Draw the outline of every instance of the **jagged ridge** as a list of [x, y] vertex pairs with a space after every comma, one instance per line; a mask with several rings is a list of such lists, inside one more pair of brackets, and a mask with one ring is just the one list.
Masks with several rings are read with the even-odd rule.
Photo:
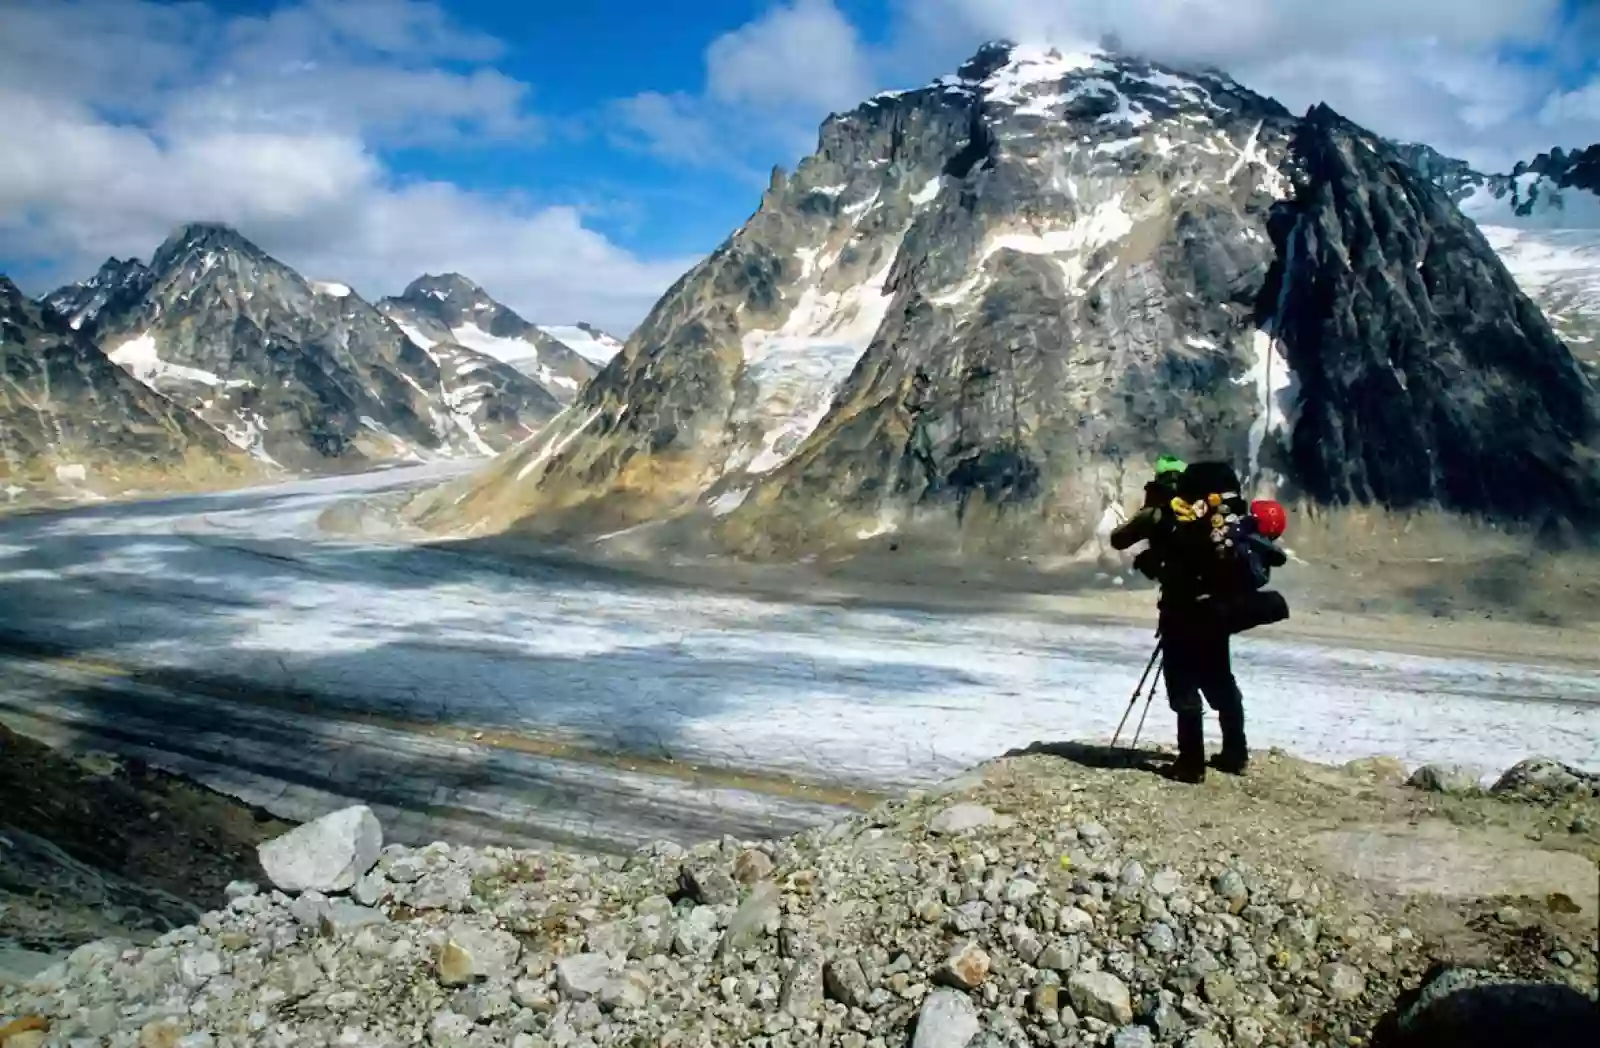
[[49, 297], [54, 313], [86, 325], [116, 361], [139, 379], [198, 414], [264, 463], [296, 470], [358, 469], [376, 462], [454, 454], [491, 454], [531, 434], [560, 408], [538, 385], [467, 349], [453, 350], [447, 363], [410, 340], [346, 285], [309, 282], [229, 227], [200, 223], [181, 228], [157, 249], [149, 267], [112, 260], [91, 281], [60, 290]]

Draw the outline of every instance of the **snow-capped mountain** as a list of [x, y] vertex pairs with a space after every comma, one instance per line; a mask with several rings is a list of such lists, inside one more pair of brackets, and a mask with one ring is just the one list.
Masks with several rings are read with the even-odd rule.
[[90, 281], [50, 294], [52, 311], [97, 338], [109, 357], [142, 382], [197, 414], [263, 463], [292, 470], [340, 470], [429, 456], [490, 454], [532, 434], [560, 408], [537, 384], [464, 349], [439, 357], [414, 342], [344, 284], [308, 281], [227, 227], [197, 223], [179, 230], [159, 248], [148, 265], [110, 262]]
[[624, 342], [588, 323], [580, 322], [574, 325], [543, 325], [540, 330], [568, 347], [598, 367], [603, 367], [623, 348]]
[[1092, 550], [1138, 491], [1159, 452], [1228, 457], [1253, 488], [1335, 504], [1434, 505], [1503, 517], [1593, 513], [1600, 503], [1593, 453], [1600, 416], [1589, 380], [1473, 223], [1386, 144], [1322, 106], [1300, 117], [1216, 71], [1185, 71], [1125, 56], [989, 44], [957, 73], [920, 89], [880, 95], [823, 123], [818, 149], [791, 175], [776, 171], [755, 215], [666, 294], [614, 361], [544, 433], [468, 481], [418, 500], [413, 512], [428, 526], [471, 534], [513, 527], [582, 536], [675, 517], [697, 522], [728, 548], [753, 556], [853, 550], [879, 536], [963, 553]]
[[54, 496], [101, 497], [133, 490], [226, 485], [258, 475], [253, 463], [208, 426], [148, 388], [111, 362], [82, 331], [73, 329], [61, 317], [26, 298], [10, 280], [0, 276], [0, 361], [6, 379], [0, 386], [0, 491], [5, 503], [40, 500]]
[[410, 284], [400, 296], [382, 299], [377, 307], [416, 343], [424, 347], [453, 344], [487, 355], [528, 375], [555, 399], [568, 404], [597, 370], [591, 362], [563, 342], [546, 333], [488, 295], [481, 287], [459, 274], [425, 275]]
[[1600, 368], [1600, 144], [1573, 153], [1557, 149], [1516, 166], [1509, 175], [1485, 175], [1462, 161], [1442, 156], [1426, 146], [1409, 145], [1401, 147], [1408, 160], [1449, 192], [1494, 246], [1521, 287], [1541, 305], [1555, 329], [1591, 370]]

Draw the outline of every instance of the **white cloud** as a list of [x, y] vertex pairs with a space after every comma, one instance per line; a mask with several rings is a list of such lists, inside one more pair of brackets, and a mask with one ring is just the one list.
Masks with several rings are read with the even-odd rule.
[[830, 0], [793, 0], [793, 4], [777, 4], [756, 20], [715, 39], [706, 52], [708, 93], [719, 101], [770, 106], [852, 107], [870, 90], [871, 75], [855, 29]]
[[740, 176], [753, 185], [765, 182], [773, 163], [789, 163], [814, 148], [818, 123], [831, 110], [852, 108], [873, 92], [878, 73], [855, 28], [830, 0], [780, 0], [755, 20], [717, 36], [705, 50], [705, 87], [701, 93], [642, 93], [614, 103], [624, 141], [667, 161], [691, 167], [712, 167]]
[[[931, 75], [930, 59], [948, 68], [984, 39], [1009, 38], [1083, 45], [1114, 35], [1122, 48], [1177, 63], [1220, 65], [1244, 84], [1299, 110], [1321, 100], [1383, 135], [1417, 139], [1495, 170], [1557, 144], [1580, 145], [1600, 139], [1600, 120], [1586, 91], [1563, 93], [1559, 78], [1595, 54], [1596, 37], [1600, 19], [1564, 23], [1562, 0], [1345, 0], [1339, 4], [1320, 0], [897, 0], [898, 34], [884, 64], [890, 75], [906, 78]], [[1543, 51], [1546, 60], [1535, 64], [1509, 56], [1518, 51]]]
[[626, 332], [692, 260], [642, 261], [585, 227], [574, 208], [540, 208], [518, 197], [468, 192], [449, 184], [401, 180], [381, 159], [387, 146], [508, 140], [521, 143], [536, 131], [524, 85], [481, 63], [500, 52], [497, 41], [454, 26], [436, 4], [408, 0], [304, 0], [258, 18], [226, 17], [207, 4], [126, 3], [119, 0], [10, 0], [0, 5], [0, 237], [8, 256], [30, 265], [32, 291], [87, 274], [108, 255], [146, 257], [176, 225], [195, 220], [225, 221], [310, 277], [340, 279], [370, 298], [396, 292], [422, 271], [466, 272], [528, 317], [550, 322], [588, 320]]

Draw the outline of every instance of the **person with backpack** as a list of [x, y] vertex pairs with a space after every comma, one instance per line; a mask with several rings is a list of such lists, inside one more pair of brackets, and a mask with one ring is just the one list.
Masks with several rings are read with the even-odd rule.
[[1170, 773], [1182, 782], [1202, 783], [1206, 772], [1202, 697], [1218, 715], [1223, 747], [1211, 765], [1220, 771], [1243, 775], [1249, 760], [1242, 695], [1232, 671], [1230, 644], [1232, 634], [1288, 618], [1288, 606], [1280, 594], [1265, 589], [1272, 570], [1288, 560], [1274, 542], [1287, 524], [1282, 507], [1274, 501], [1244, 502], [1236, 472], [1224, 462], [1187, 464], [1169, 455], [1158, 460], [1156, 479], [1146, 486], [1146, 505], [1110, 537], [1113, 548], [1124, 551], [1142, 540], [1149, 545], [1134, 561], [1137, 568], [1160, 584], [1160, 637], [1169, 703], [1177, 716], [1178, 758]]

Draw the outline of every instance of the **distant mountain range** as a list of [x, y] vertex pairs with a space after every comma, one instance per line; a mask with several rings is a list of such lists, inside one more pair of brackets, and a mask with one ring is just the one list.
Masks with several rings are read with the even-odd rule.
[[[129, 489], [105, 464], [135, 455], [141, 483], [156, 488], [196, 483], [177, 474], [219, 470], [229, 478], [348, 471], [396, 462], [495, 454], [532, 435], [571, 401], [620, 343], [590, 327], [565, 328], [575, 346], [525, 321], [463, 276], [422, 277], [401, 295], [371, 305], [344, 284], [306, 279], [228, 227], [196, 223], [174, 232], [149, 261], [109, 259], [93, 277], [29, 302], [9, 282], [6, 351], [15, 371], [46, 375], [72, 357], [77, 400], [67, 404], [57, 383], [51, 409], [88, 427], [72, 439], [57, 438], [22, 406], [32, 401], [13, 388], [18, 405], [5, 405], [10, 498], [109, 495]], [[158, 454], [133, 444], [110, 423], [142, 412], [177, 421], [170, 447]], [[127, 379], [144, 392], [130, 401]]]

